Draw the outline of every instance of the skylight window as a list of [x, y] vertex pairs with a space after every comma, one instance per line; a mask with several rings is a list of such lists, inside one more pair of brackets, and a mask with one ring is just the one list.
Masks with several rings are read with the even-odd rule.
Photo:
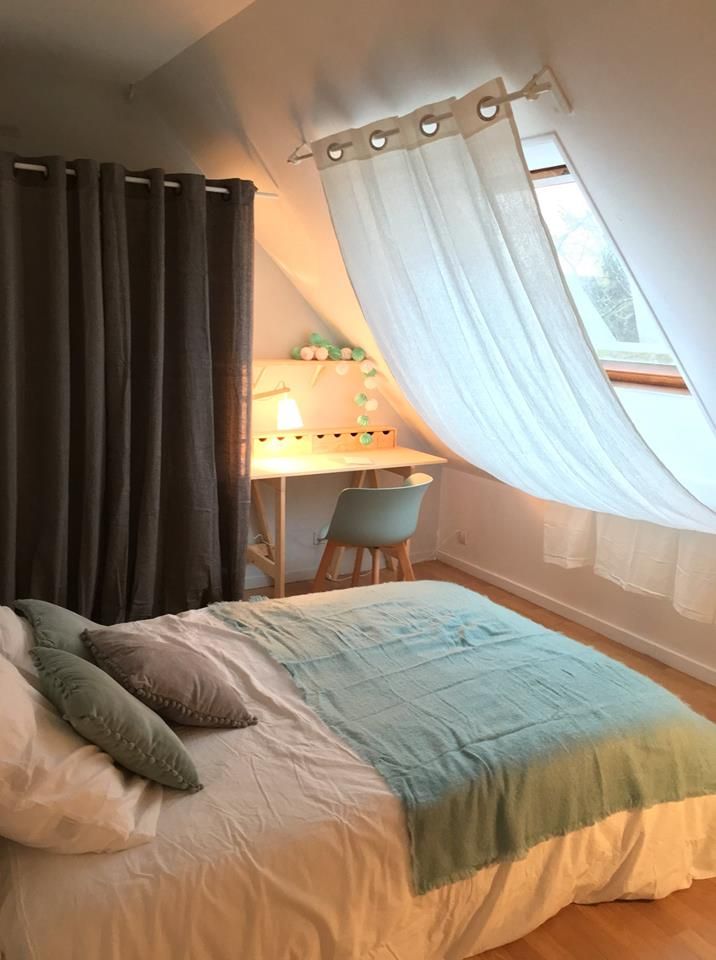
[[555, 137], [547, 136], [522, 141], [543, 218], [552, 237], [566, 281], [585, 328], [598, 356], [612, 380], [685, 387], [668, 343], [654, 315], [584, 189], [572, 170]]

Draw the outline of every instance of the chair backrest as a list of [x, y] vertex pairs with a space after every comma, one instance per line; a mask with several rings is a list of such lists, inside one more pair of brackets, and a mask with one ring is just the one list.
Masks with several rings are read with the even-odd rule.
[[355, 546], [374, 547], [393, 545], [408, 539], [414, 535], [417, 525], [422, 499], [432, 479], [428, 474], [412, 474], [402, 486], [385, 488], [347, 488], [340, 493], [328, 531], [328, 539]]

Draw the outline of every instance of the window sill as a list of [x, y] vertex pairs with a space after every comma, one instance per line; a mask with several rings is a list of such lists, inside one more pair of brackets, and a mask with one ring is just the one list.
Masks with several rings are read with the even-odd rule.
[[601, 364], [610, 380], [621, 384], [673, 390], [688, 393], [688, 387], [676, 367], [653, 364], [631, 364], [627, 362], [606, 361]]

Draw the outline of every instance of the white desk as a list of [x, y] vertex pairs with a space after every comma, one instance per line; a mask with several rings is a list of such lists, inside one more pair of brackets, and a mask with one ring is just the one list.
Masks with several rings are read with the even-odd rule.
[[[258, 529], [264, 542], [250, 545], [247, 551], [247, 561], [257, 566], [273, 580], [275, 597], [285, 596], [285, 538], [286, 516], [286, 480], [291, 477], [296, 477], [346, 473], [353, 475], [349, 486], [378, 486], [377, 472], [383, 470], [408, 477], [415, 467], [440, 465], [447, 462], [444, 458], [408, 448], [396, 446], [391, 448], [353, 450], [337, 453], [310, 453], [293, 456], [255, 456], [251, 465], [252, 499]], [[271, 487], [274, 498], [274, 529], [270, 531], [264, 504], [263, 487]]]

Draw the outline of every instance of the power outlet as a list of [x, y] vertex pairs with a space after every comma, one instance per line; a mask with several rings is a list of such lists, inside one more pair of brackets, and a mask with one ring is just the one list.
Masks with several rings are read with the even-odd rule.
[[321, 538], [321, 531], [313, 531], [313, 546], [321, 546], [325, 542]]
[[457, 534], [457, 540], [460, 545], [467, 545], [468, 541], [468, 533], [464, 530], [458, 530], [456, 536]]

